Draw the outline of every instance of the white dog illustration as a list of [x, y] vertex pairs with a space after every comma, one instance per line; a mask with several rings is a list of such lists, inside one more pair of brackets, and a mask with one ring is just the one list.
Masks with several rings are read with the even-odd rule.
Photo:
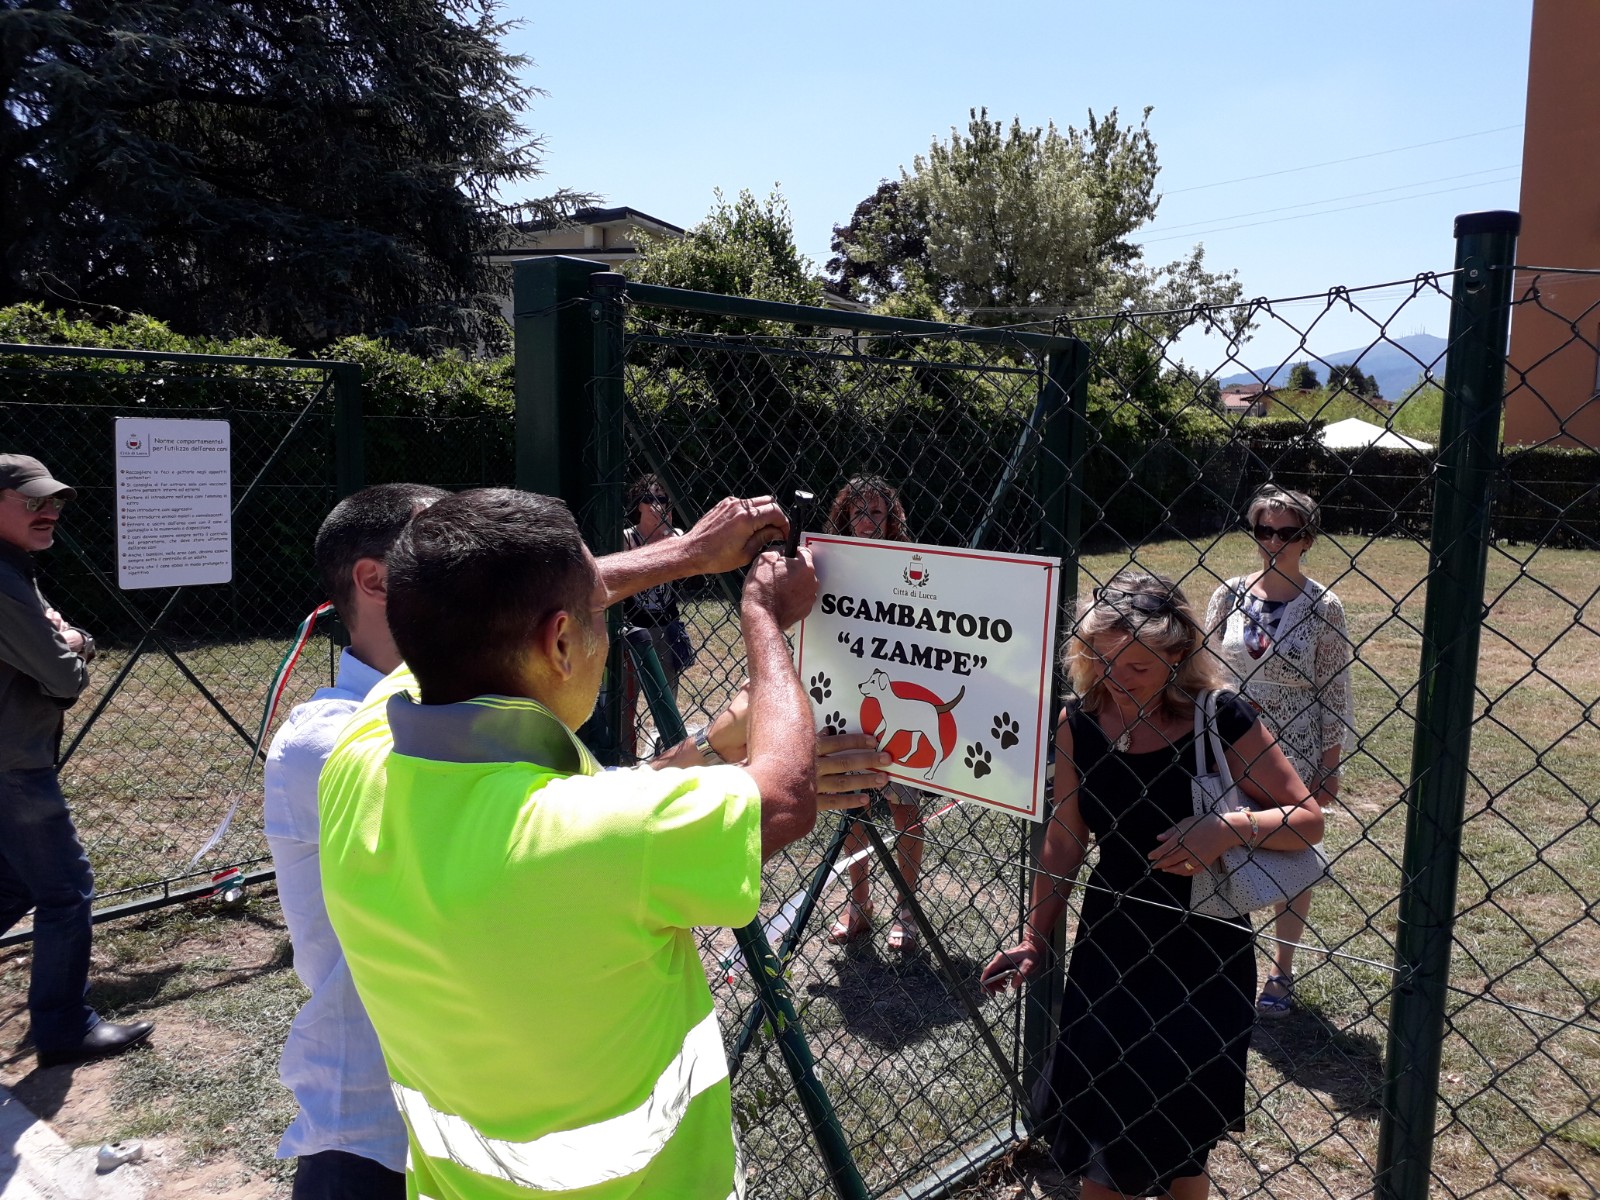
[[948, 702], [938, 705], [919, 699], [900, 697], [893, 692], [891, 680], [883, 670], [875, 669], [870, 677], [859, 685], [860, 694], [876, 698], [883, 715], [883, 723], [876, 734], [879, 747], [885, 746], [902, 731], [911, 735], [911, 745], [903, 759], [908, 760], [916, 755], [919, 734], [933, 752], [933, 762], [923, 776], [930, 781], [945, 758], [939, 732], [939, 717], [951, 711], [964, 697], [964, 687]]

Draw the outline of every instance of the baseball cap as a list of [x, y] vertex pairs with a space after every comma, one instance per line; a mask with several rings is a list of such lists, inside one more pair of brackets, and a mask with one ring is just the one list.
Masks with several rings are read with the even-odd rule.
[[75, 489], [53, 478], [45, 466], [38, 460], [29, 456], [17, 454], [2, 454], [0, 458], [0, 489], [13, 489], [30, 498], [61, 496], [68, 500], [74, 500], [78, 497]]

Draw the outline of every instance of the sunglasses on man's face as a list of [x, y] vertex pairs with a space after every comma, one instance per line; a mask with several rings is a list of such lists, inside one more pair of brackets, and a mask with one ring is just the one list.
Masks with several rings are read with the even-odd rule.
[[670, 498], [663, 493], [652, 493], [641, 496], [641, 503], [648, 503], [658, 506], [670, 506]]
[[1149, 614], [1156, 614], [1173, 611], [1174, 603], [1170, 595], [1152, 592], [1135, 592], [1107, 586], [1094, 588], [1092, 595], [1095, 604], [1105, 603], [1115, 607], [1125, 607]]
[[1258, 522], [1252, 528], [1253, 535], [1258, 542], [1265, 543], [1275, 539], [1280, 540], [1287, 545], [1301, 540], [1305, 535], [1305, 530], [1303, 526], [1293, 526], [1277, 527]]
[[24, 507], [29, 513], [36, 513], [47, 507], [52, 511], [59, 514], [64, 508], [67, 502], [62, 496], [53, 496], [33, 498], [22, 496], [18, 493]]

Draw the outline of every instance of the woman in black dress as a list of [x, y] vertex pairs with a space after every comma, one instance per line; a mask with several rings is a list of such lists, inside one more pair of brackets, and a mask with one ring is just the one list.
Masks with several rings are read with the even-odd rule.
[[1188, 912], [1192, 877], [1234, 844], [1292, 850], [1321, 839], [1322, 813], [1253, 710], [1231, 692], [1217, 698], [1217, 726], [1233, 776], [1255, 808], [1224, 815], [1193, 816], [1194, 703], [1221, 683], [1217, 664], [1204, 648], [1204, 634], [1182, 589], [1161, 576], [1124, 572], [1081, 605], [1067, 657], [1076, 699], [1064, 708], [1057, 734], [1057, 803], [1051, 818], [1024, 939], [989, 963], [982, 980], [991, 991], [1026, 980], [1040, 970], [1049, 933], [1056, 927], [1091, 837], [1100, 849], [1067, 972], [1058, 1039], [1050, 1069], [1032, 1097], [1039, 1118], [1059, 1117], [1050, 1147], [1062, 1169], [1082, 1175], [1082, 1200], [1154, 1195], [1199, 1200], [1208, 1195], [1207, 1155], [1227, 1132], [1244, 1128], [1246, 1058], [1257, 980], [1250, 927]]

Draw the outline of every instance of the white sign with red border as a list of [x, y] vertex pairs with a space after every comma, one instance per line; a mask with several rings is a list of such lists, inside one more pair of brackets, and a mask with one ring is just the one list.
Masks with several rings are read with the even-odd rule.
[[887, 773], [910, 785], [1042, 821], [1048, 745], [1053, 723], [1050, 704], [1060, 576], [1059, 559], [807, 533], [802, 541], [812, 552], [820, 584], [818, 603], [798, 629], [797, 664], [820, 728], [871, 733], [894, 760]]

